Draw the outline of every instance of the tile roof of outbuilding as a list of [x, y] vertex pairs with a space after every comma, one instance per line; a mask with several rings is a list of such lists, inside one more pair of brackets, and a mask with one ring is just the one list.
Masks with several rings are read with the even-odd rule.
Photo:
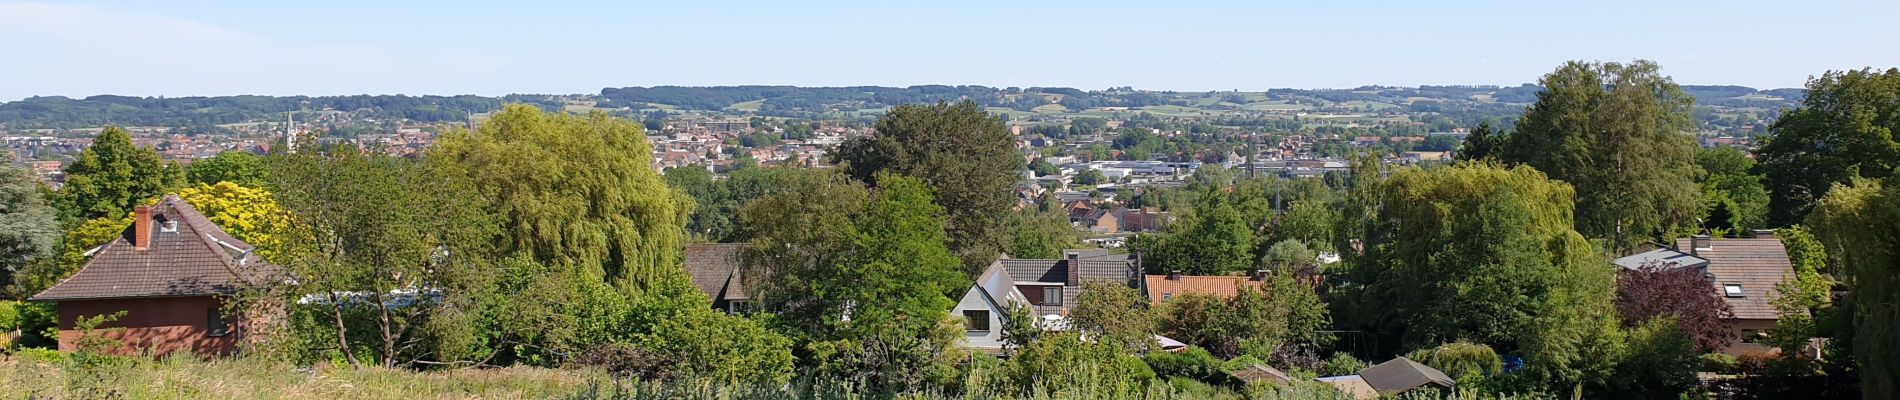
[[714, 300], [729, 299], [747, 299], [749, 294], [740, 281], [738, 273], [741, 265], [740, 255], [746, 245], [741, 243], [705, 243], [686, 245], [683, 257], [684, 269], [689, 275], [694, 285]]
[[1179, 280], [1171, 280], [1168, 275], [1145, 275], [1147, 295], [1153, 303], [1159, 304], [1172, 296], [1177, 296], [1188, 293], [1203, 293], [1210, 294], [1223, 298], [1231, 298], [1238, 294], [1241, 287], [1259, 288], [1263, 283], [1248, 276], [1179, 276]]
[[[145, 250], [135, 250], [133, 240], [135, 227], [129, 226], [116, 237], [98, 249], [81, 269], [52, 287], [34, 296], [32, 300], [63, 300], [217, 295], [230, 295], [248, 286], [264, 282], [282, 271], [250, 252], [253, 246], [233, 238], [176, 195], [166, 195], [152, 209], [151, 245]], [[168, 227], [169, 222], [177, 222], [175, 230]]]

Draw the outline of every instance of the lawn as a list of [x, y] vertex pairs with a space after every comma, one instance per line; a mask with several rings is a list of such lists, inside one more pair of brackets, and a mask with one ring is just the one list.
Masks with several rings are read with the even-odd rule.
[[732, 104], [727, 108], [739, 111], [752, 112], [758, 112], [765, 100], [763, 99]]

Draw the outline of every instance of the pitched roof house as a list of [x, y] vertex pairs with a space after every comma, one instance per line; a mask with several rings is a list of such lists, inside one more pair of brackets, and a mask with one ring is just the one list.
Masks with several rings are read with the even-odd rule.
[[1739, 340], [1724, 351], [1730, 353], [1770, 351], [1769, 347], [1751, 343], [1759, 333], [1773, 327], [1779, 315], [1772, 303], [1777, 285], [1793, 276], [1792, 264], [1782, 243], [1772, 231], [1755, 231], [1751, 238], [1712, 238], [1701, 236], [1678, 239], [1674, 249], [1658, 249], [1617, 259], [1615, 264], [1631, 270], [1648, 265], [1656, 265], [1668, 268], [1700, 268], [1728, 304], [1734, 316], [1727, 321]]
[[1049, 315], [1066, 316], [1083, 288], [1083, 283], [1093, 281], [1109, 282], [1133, 287], [1139, 272], [1138, 260], [1125, 255], [1111, 255], [1106, 249], [1066, 250], [1063, 259], [999, 259], [994, 263], [1002, 266], [1013, 280], [1016, 287], [1025, 297], [1039, 316]]
[[686, 245], [683, 260], [684, 268], [695, 286], [711, 298], [713, 308], [732, 312], [742, 311], [749, 303], [750, 295], [743, 283], [740, 255], [746, 245], [741, 243], [705, 243]]
[[959, 339], [963, 347], [995, 353], [1003, 349], [1003, 325], [1009, 309], [1018, 305], [1027, 305], [1027, 298], [1019, 290], [1005, 267], [1000, 263], [993, 263], [977, 279], [961, 298], [952, 313], [964, 319], [965, 334]]
[[95, 332], [123, 344], [107, 351], [128, 354], [144, 349], [160, 355], [178, 351], [191, 351], [207, 357], [232, 353], [244, 335], [242, 316], [226, 315], [225, 305], [232, 295], [275, 278], [282, 270], [265, 262], [252, 253], [253, 246], [233, 238], [176, 195], [166, 195], [154, 206], [137, 206], [133, 224], [108, 243], [87, 253], [91, 257], [79, 271], [30, 299], [56, 302], [59, 315], [59, 349], [75, 350], [83, 333], [75, 328], [79, 318], [126, 312], [123, 316], [94, 328], [123, 328]]

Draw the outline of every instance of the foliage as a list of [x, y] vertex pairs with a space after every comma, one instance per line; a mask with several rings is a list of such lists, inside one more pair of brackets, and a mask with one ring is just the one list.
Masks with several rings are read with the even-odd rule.
[[1406, 357], [1441, 371], [1460, 382], [1496, 375], [1502, 371], [1503, 365], [1502, 360], [1493, 349], [1485, 345], [1467, 342], [1454, 342], [1443, 344], [1433, 348], [1421, 349], [1408, 353]]
[[1067, 216], [1058, 209], [1053, 209], [1043, 212], [1028, 208], [1008, 213], [1004, 223], [1009, 235], [1009, 240], [1005, 243], [1004, 252], [1014, 258], [1035, 259], [1050, 259], [1059, 258], [1064, 249], [1075, 248], [1081, 245], [1080, 235], [1068, 222]]
[[81, 268], [87, 260], [85, 252], [105, 244], [120, 236], [132, 222], [132, 212], [128, 211], [119, 217], [103, 217], [83, 221], [66, 230], [60, 239], [56, 256], [34, 260], [16, 274], [11, 293], [20, 298], [25, 298], [49, 288]]
[[1241, 287], [1234, 297], [1225, 299], [1206, 293], [1181, 293], [1164, 302], [1160, 310], [1160, 333], [1188, 344], [1205, 348], [1217, 356], [1230, 357], [1249, 355], [1259, 358], [1273, 358], [1277, 350], [1300, 345], [1324, 344], [1327, 339], [1320, 331], [1330, 324], [1324, 304], [1310, 286], [1294, 279], [1290, 272], [1264, 274], [1259, 288], [1249, 286]]
[[1276, 242], [1286, 240], [1298, 240], [1307, 247], [1318, 250], [1332, 250], [1337, 235], [1336, 230], [1341, 218], [1340, 211], [1325, 199], [1308, 196], [1291, 202], [1286, 211], [1274, 225], [1272, 240]]
[[1355, 204], [1369, 204], [1367, 217], [1348, 219], [1364, 225], [1351, 229], [1365, 232], [1364, 253], [1338, 274], [1332, 292], [1339, 300], [1339, 315], [1346, 329], [1364, 329], [1376, 335], [1380, 346], [1407, 344], [1415, 346], [1461, 340], [1487, 345], [1526, 359], [1532, 378], [1563, 387], [1604, 375], [1614, 349], [1613, 270], [1591, 245], [1571, 228], [1571, 188], [1528, 167], [1504, 168], [1487, 164], [1464, 164], [1428, 170], [1402, 168], [1371, 187], [1355, 190]]
[[653, 333], [642, 338], [640, 342], [644, 349], [650, 349], [662, 360], [666, 361], [670, 372], [722, 382], [763, 382], [783, 384], [791, 378], [793, 359], [790, 340], [781, 335], [770, 332], [759, 322], [742, 317], [702, 309], [695, 312], [689, 312], [680, 318], [670, 318], [659, 322], [653, 329]]
[[[351, 365], [367, 362], [389, 368], [431, 358], [449, 350], [429, 348], [417, 339], [441, 331], [420, 329], [438, 321], [453, 321], [467, 304], [483, 295], [491, 276], [489, 244], [494, 233], [491, 215], [469, 200], [478, 196], [469, 180], [415, 161], [341, 150], [332, 155], [304, 154], [283, 158], [272, 170], [278, 200], [292, 215], [283, 240], [287, 249], [280, 263], [299, 279], [292, 296], [311, 294], [330, 314], [336, 348]], [[374, 331], [367, 339], [350, 337], [353, 328]], [[353, 315], [371, 321], [367, 326], [352, 323]], [[459, 340], [439, 340], [435, 343], [467, 343]]]
[[1325, 361], [1319, 373], [1325, 376], [1335, 376], [1356, 374], [1361, 370], [1368, 367], [1367, 363], [1344, 352], [1340, 352]]
[[1463, 142], [1457, 150], [1457, 159], [1463, 161], [1472, 161], [1494, 159], [1499, 148], [1503, 143], [1504, 138], [1508, 136], [1507, 132], [1495, 129], [1488, 123], [1482, 123], [1477, 127], [1472, 129]]
[[652, 166], [651, 151], [640, 124], [595, 113], [582, 116], [545, 112], [527, 105], [509, 105], [482, 124], [477, 131], [457, 130], [444, 134], [427, 155], [429, 162], [473, 181], [480, 194], [462, 198], [488, 199], [483, 213], [497, 216], [504, 231], [497, 244], [501, 252], [525, 252], [539, 262], [579, 266], [618, 285], [644, 289], [686, 279], [678, 267], [684, 227], [693, 205], [685, 193], [669, 188]]
[[1216, 275], [1250, 270], [1255, 260], [1253, 231], [1240, 211], [1222, 194], [1201, 194], [1197, 200], [1193, 211], [1171, 225], [1168, 234], [1157, 237], [1145, 237], [1135, 243], [1135, 249], [1145, 255], [1145, 261], [1151, 274], [1178, 270], [1191, 275]]
[[1499, 160], [1515, 164], [1525, 164], [1574, 186], [1576, 230], [1588, 237], [1605, 239], [1617, 252], [1625, 252], [1678, 226], [1687, 226], [1700, 217], [1699, 199], [1688, 189], [1698, 174], [1691, 137], [1683, 133], [1692, 129], [1690, 112], [1692, 100], [1652, 62], [1640, 60], [1628, 64], [1569, 62], [1539, 80], [1544, 89], [1497, 151]]
[[1606, 382], [1605, 394], [1617, 398], [1675, 399], [1682, 394], [1692, 391], [1699, 383], [1695, 373], [1702, 366], [1695, 338], [1679, 329], [1685, 324], [1675, 323], [1669, 315], [1647, 320], [1627, 330], [1626, 346], [1619, 358], [1613, 378]]
[[1005, 237], [1000, 218], [1014, 203], [1012, 189], [1025, 166], [1011, 135], [1000, 120], [988, 114], [974, 102], [965, 101], [954, 104], [902, 105], [893, 108], [876, 123], [876, 136], [853, 139], [840, 145], [832, 157], [833, 162], [840, 163], [855, 178], [876, 186], [880, 173], [908, 175], [919, 179], [931, 187], [935, 201], [949, 214], [946, 229], [951, 249], [962, 261], [966, 273], [972, 275], [995, 259]]
[[212, 157], [193, 161], [185, 168], [189, 184], [214, 185], [224, 181], [247, 187], [260, 188], [268, 182], [266, 161], [261, 157], [248, 151], [231, 150], [220, 153]]
[[1039, 387], [1136, 387], [1147, 385], [1156, 375], [1143, 360], [1127, 353], [1123, 347], [1112, 342], [1085, 340], [1078, 334], [1069, 332], [1057, 332], [1048, 335], [1024, 348], [1010, 360], [1007, 374], [1019, 387], [1017, 393], [1028, 393]]
[[291, 223], [287, 214], [277, 203], [270, 192], [253, 187], [241, 186], [231, 181], [220, 181], [214, 185], [202, 183], [180, 190], [177, 195], [206, 217], [211, 222], [233, 237], [255, 247], [258, 254], [271, 260], [279, 253], [282, 246], [284, 231]]
[[1068, 316], [1074, 330], [1089, 335], [1094, 341], [1115, 346], [1126, 351], [1143, 353], [1160, 348], [1153, 337], [1159, 332], [1155, 314], [1146, 295], [1120, 282], [1100, 281], [1084, 281], [1081, 293], [1075, 299], [1076, 304]]
[[1679, 268], [1661, 265], [1647, 265], [1637, 270], [1623, 271], [1618, 278], [1615, 303], [1618, 317], [1626, 328], [1636, 328], [1654, 319], [1665, 318], [1677, 325], [1678, 332], [1689, 335], [1699, 353], [1719, 350], [1736, 338], [1725, 320], [1732, 319], [1734, 315], [1722, 293], [1703, 276], [1701, 270], [1696, 268]]
[[56, 217], [58, 211], [47, 205], [40, 192], [40, 186], [28, 171], [10, 166], [0, 166], [0, 288], [12, 286], [17, 274], [34, 260], [51, 254], [61, 232]]
[[1191, 346], [1182, 352], [1151, 352], [1143, 356], [1144, 361], [1157, 377], [1183, 377], [1202, 382], [1217, 384], [1231, 384], [1233, 379], [1223, 370], [1222, 361], [1203, 348]]
[[1298, 271], [1302, 268], [1310, 267], [1316, 264], [1317, 253], [1311, 250], [1303, 243], [1296, 239], [1288, 239], [1271, 245], [1263, 258], [1262, 264], [1273, 267], [1277, 270]]
[[1802, 354], [1802, 349], [1809, 344], [1809, 340], [1818, 336], [1834, 336], [1822, 322], [1831, 319], [1831, 315], [1837, 311], [1833, 306], [1831, 292], [1836, 282], [1828, 272], [1826, 249], [1813, 233], [1803, 226], [1796, 226], [1776, 231], [1776, 236], [1783, 244], [1792, 265], [1793, 279], [1777, 283], [1776, 295], [1771, 301], [1780, 317], [1768, 333], [1769, 343], [1781, 349], [1783, 354]]
[[128, 214], [135, 205], [158, 197], [167, 191], [184, 185], [185, 177], [181, 167], [163, 161], [153, 148], [135, 146], [127, 132], [117, 127], [107, 127], [65, 169], [66, 179], [54, 199], [54, 205], [59, 209], [61, 220], [70, 223], [95, 218]]
[[1772, 135], [1757, 152], [1771, 197], [1769, 224], [1783, 226], [1801, 222], [1816, 201], [1823, 198], [1838, 184], [1850, 184], [1856, 178], [1883, 178], [1891, 175], [1900, 164], [1900, 143], [1894, 136], [1900, 129], [1900, 69], [1830, 71], [1807, 82], [1808, 93], [1799, 107], [1786, 111], [1769, 128]]
[[1751, 173], [1757, 163], [1746, 154], [1736, 148], [1723, 146], [1697, 151], [1697, 162], [1708, 173], [1699, 182], [1708, 210], [1708, 218], [1704, 220], [1703, 228], [1712, 231], [1721, 230], [1735, 235], [1766, 226], [1769, 198], [1762, 177]]
[[1090, 168], [1077, 172], [1072, 178], [1070, 182], [1076, 185], [1096, 185], [1110, 183], [1109, 179], [1098, 169]]
[[1842, 283], [1852, 289], [1846, 306], [1851, 308], [1852, 350], [1859, 367], [1862, 388], [1866, 398], [1889, 398], [1900, 395], [1900, 328], [1900, 310], [1894, 306], [1900, 303], [1900, 273], [1894, 269], [1900, 262], [1895, 258], [1900, 252], [1900, 207], [1900, 186], [1866, 180], [1856, 180], [1852, 186], [1838, 184], [1816, 203], [1808, 221], [1828, 254], [1842, 265]]

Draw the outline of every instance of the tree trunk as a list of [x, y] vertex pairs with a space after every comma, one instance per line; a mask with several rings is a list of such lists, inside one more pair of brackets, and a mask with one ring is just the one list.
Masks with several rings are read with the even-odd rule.
[[327, 292], [332, 306], [333, 319], [337, 333], [337, 339], [338, 345], [349, 363], [354, 368], [360, 366], [348, 342], [347, 335], [347, 329], [342, 312], [342, 303], [335, 292]]

